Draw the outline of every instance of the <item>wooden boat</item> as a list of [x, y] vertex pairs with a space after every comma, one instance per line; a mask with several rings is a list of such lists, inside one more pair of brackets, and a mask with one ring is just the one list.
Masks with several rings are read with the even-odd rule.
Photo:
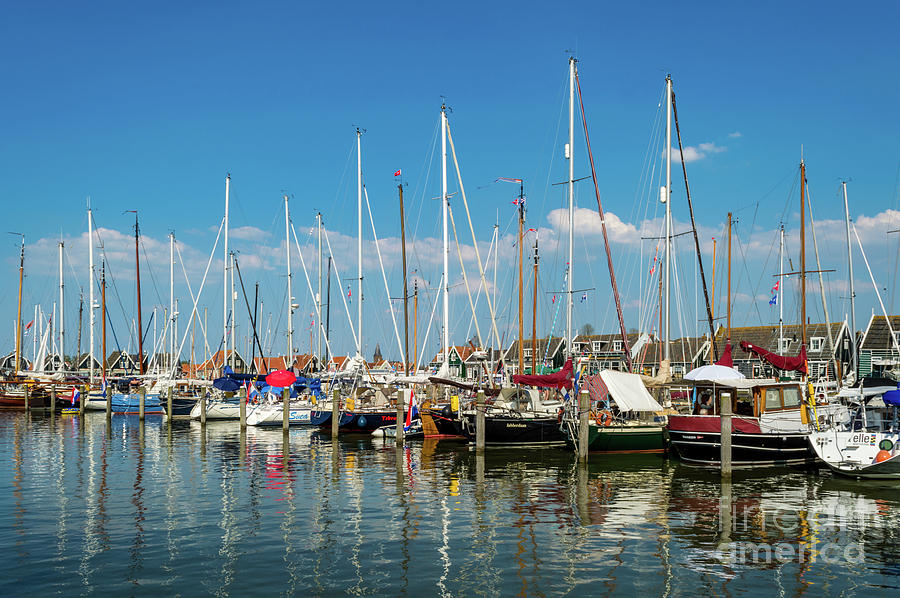
[[[517, 388], [501, 389], [500, 396], [491, 404], [486, 406], [485, 415], [485, 445], [553, 445], [560, 446], [566, 444], [566, 437], [561, 424], [561, 413], [563, 406], [562, 401], [542, 401], [539, 392], [533, 389]], [[471, 444], [476, 441], [476, 409], [469, 409], [461, 412], [461, 429]]]
[[[720, 463], [720, 440], [721, 424], [719, 410], [723, 396], [730, 397], [732, 408], [732, 461], [734, 467], [749, 467], [783, 465], [794, 466], [811, 465], [816, 462], [816, 456], [808, 442], [811, 427], [817, 426], [823, 427], [849, 418], [846, 407], [838, 404], [817, 405], [806, 402], [800, 385], [795, 382], [774, 382], [769, 380], [737, 379], [714, 382], [697, 382], [695, 391], [702, 397], [691, 415], [670, 415], [666, 429], [671, 447], [680, 460], [693, 465], [718, 467]], [[700, 406], [707, 396], [709, 400], [708, 415]]]

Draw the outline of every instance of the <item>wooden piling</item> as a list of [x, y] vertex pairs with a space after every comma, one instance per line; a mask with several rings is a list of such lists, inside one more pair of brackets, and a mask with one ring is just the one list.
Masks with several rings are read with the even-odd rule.
[[174, 385], [167, 390], [167, 396], [166, 411], [168, 419], [170, 426], [173, 419], [173, 403]]
[[24, 390], [24, 404], [26, 411], [30, 410], [30, 394], [28, 384], [25, 382], [23, 386]]
[[240, 426], [243, 431], [247, 425], [246, 421], [247, 399], [247, 394], [249, 391], [249, 387], [245, 387], [241, 392], [240, 401]]
[[332, 436], [335, 437], [338, 435], [340, 419], [340, 403], [341, 397], [339, 388], [335, 388], [332, 392], [332, 406], [331, 429]]
[[731, 477], [732, 473], [732, 398], [731, 392], [722, 392], [720, 395], [720, 421], [721, 425], [720, 430], [721, 435], [720, 452], [721, 477]]
[[405, 392], [401, 389], [397, 389], [397, 409], [396, 434], [396, 442], [398, 447], [402, 446], [404, 438], [404, 433], [405, 415], [404, 411], [405, 397]]
[[577, 443], [578, 459], [585, 462], [588, 458], [589, 426], [590, 398], [589, 392], [585, 389], [579, 393], [578, 410], [579, 419], [578, 420], [578, 434]]
[[142, 386], [139, 390], [139, 420], [144, 422], [145, 416], [146, 391], [146, 388]]
[[79, 400], [79, 415], [83, 416], [85, 412], [85, 405], [88, 400], [90, 391], [90, 385], [85, 384], [82, 388], [81, 396]]
[[54, 415], [55, 411], [57, 394], [56, 388], [56, 384], [51, 384], [51, 389], [49, 401], [49, 412]]
[[282, 390], [283, 410], [283, 419], [282, 423], [284, 432], [288, 431], [289, 427], [289, 414], [290, 392], [290, 388], [285, 388]]
[[106, 408], [105, 410], [107, 419], [111, 419], [112, 410], [111, 401], [112, 393], [111, 389], [107, 386], [104, 391], [104, 396], [106, 404]]
[[207, 401], [205, 393], [201, 398], [200, 411], [200, 419], [201, 425], [205, 425], [207, 420]]
[[483, 450], [485, 446], [485, 395], [483, 390], [479, 390], [476, 399], [476, 420], [475, 424], [476, 430], [476, 450]]

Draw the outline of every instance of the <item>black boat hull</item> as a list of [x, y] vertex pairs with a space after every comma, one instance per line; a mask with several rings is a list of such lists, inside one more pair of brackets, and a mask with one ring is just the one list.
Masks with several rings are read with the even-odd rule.
[[[563, 445], [567, 442], [557, 417], [535, 418], [503, 415], [485, 415], [485, 445]], [[462, 431], [471, 443], [476, 441], [475, 414], [462, 414]]]
[[[737, 467], [779, 466], [807, 466], [815, 464], [816, 457], [808, 442], [806, 433], [758, 434], [732, 433], [732, 466]], [[715, 432], [674, 430], [669, 429], [668, 433], [670, 446], [677, 457], [686, 464], [711, 467], [720, 467], [720, 434]]]

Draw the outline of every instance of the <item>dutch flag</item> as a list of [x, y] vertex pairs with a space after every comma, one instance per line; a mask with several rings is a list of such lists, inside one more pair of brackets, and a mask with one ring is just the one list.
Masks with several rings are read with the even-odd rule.
[[80, 393], [77, 387], [73, 387], [71, 399], [71, 403], [74, 407], [76, 401], [80, 400]]

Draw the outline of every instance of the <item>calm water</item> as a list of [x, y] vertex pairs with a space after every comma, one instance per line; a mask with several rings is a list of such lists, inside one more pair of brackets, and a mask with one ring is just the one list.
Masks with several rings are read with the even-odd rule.
[[157, 416], [140, 426], [135, 416], [115, 416], [109, 428], [103, 413], [79, 418], [0, 412], [0, 542], [0, 596], [15, 595], [301, 595], [455, 596], [662, 595], [897, 595], [900, 583], [900, 484], [853, 482], [809, 473], [738, 474], [732, 484], [655, 456], [593, 458], [588, 467], [581, 467], [564, 450], [488, 450], [483, 457], [457, 443], [409, 442], [398, 451], [392, 441], [342, 438], [337, 442], [308, 430], [292, 429], [286, 446], [281, 431], [249, 429], [243, 436], [232, 423], [164, 425]]

